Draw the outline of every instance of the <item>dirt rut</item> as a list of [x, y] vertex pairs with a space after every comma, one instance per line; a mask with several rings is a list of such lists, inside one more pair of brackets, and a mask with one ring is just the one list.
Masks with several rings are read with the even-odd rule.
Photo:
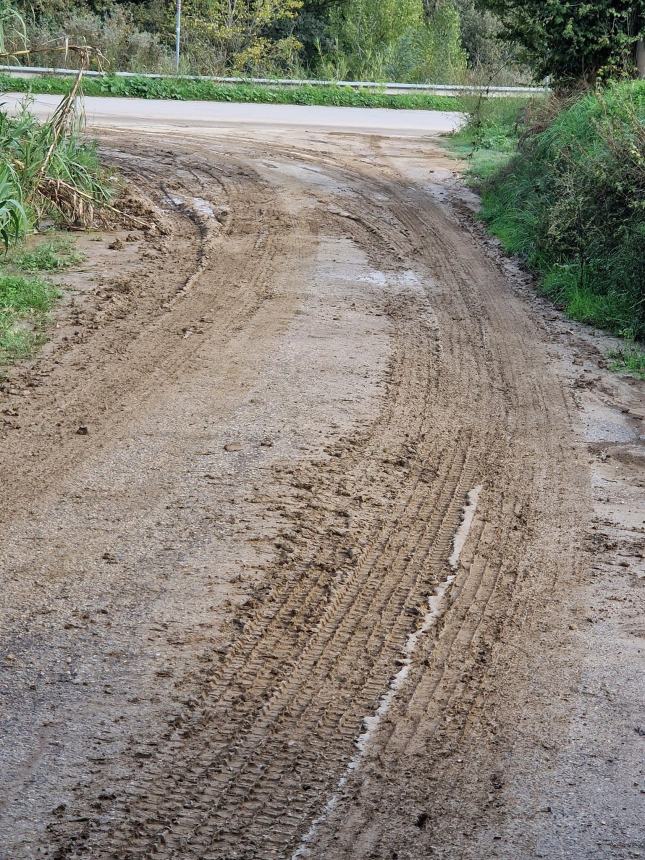
[[[155, 137], [134, 147], [106, 134], [105, 154], [158, 203], [170, 231], [132, 261], [127, 296], [115, 307], [115, 288], [75, 342], [42, 358], [47, 373], [32, 393], [16, 395], [21, 424], [7, 433], [2, 471], [23, 476], [4, 492], [5, 648], [12, 658], [2, 677], [11, 720], [2, 727], [16, 745], [5, 770], [5, 802], [0, 842], [8, 857], [193, 858], [539, 856], [536, 832], [508, 820], [533, 816], [544, 800], [543, 782], [516, 803], [503, 794], [513, 769], [546, 768], [544, 739], [566, 729], [566, 713], [546, 727], [539, 704], [563, 689], [550, 671], [569, 620], [565, 604], [582, 579], [593, 506], [586, 447], [578, 435], [577, 401], [543, 316], [433, 186], [424, 164], [444, 162], [429, 142], [421, 160], [409, 143], [349, 136], [288, 143], [239, 136], [235, 150], [191, 136], [160, 151]], [[356, 741], [402, 665], [408, 639], [424, 622], [429, 597], [454, 573], [439, 623], [417, 639], [408, 673], [352, 770]], [[455, 571], [448, 564], [469, 492], [479, 486], [478, 505]], [[629, 814], [615, 829], [631, 851], [637, 842]]]

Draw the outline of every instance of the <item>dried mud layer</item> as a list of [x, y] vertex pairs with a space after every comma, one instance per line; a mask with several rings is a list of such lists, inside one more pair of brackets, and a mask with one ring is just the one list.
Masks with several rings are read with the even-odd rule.
[[559, 317], [480, 233], [434, 139], [230, 129], [213, 132], [101, 134], [104, 154], [158, 210], [163, 236], [121, 232], [82, 238], [88, 261], [74, 273], [49, 344], [35, 359], [12, 368], [2, 385], [0, 661], [0, 858], [232, 859], [237, 858], [645, 858], [643, 746], [643, 385], [611, 375], [600, 357], [606, 342]]

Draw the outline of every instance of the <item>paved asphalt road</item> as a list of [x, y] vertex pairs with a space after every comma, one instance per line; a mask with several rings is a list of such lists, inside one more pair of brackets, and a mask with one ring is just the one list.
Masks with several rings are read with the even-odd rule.
[[[257, 126], [290, 126], [304, 128], [374, 133], [429, 134], [445, 133], [456, 129], [463, 121], [464, 115], [457, 112], [316, 106], [261, 104], [244, 104], [220, 102], [191, 102], [104, 97], [85, 97], [84, 104], [89, 126], [104, 126], [135, 127], [150, 125], [157, 127], [205, 127], [215, 124], [220, 127], [242, 124]], [[33, 100], [32, 111], [40, 116], [49, 115], [59, 102], [61, 97], [53, 95], [38, 95]], [[9, 93], [2, 97], [3, 103], [10, 108], [16, 105], [24, 98], [23, 94]]]

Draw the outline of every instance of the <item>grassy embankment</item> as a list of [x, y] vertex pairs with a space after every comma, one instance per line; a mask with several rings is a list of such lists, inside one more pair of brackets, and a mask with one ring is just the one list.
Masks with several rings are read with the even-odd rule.
[[[107, 75], [99, 78], [86, 78], [83, 87], [85, 94], [91, 96], [115, 96], [154, 99], [218, 101], [248, 103], [264, 103], [405, 109], [448, 110], [458, 111], [464, 109], [461, 100], [455, 97], [418, 92], [389, 94], [381, 90], [354, 89], [347, 86], [298, 85], [290, 86], [277, 86], [244, 84], [225, 84], [212, 81], [167, 78], [159, 79], [139, 77], [125, 78]], [[35, 94], [66, 94], [69, 90], [69, 78], [54, 76], [27, 78], [0, 75], [0, 91], [31, 92]]]
[[553, 99], [529, 105], [490, 100], [473, 113], [469, 125], [451, 138], [454, 151], [471, 156], [470, 180], [482, 193], [481, 217], [506, 250], [519, 256], [537, 276], [540, 289], [573, 318], [625, 337], [625, 347], [611, 356], [615, 366], [645, 378], [645, 253], [645, 82], [622, 83], [560, 104]]
[[70, 111], [63, 106], [49, 122], [39, 123], [26, 109], [13, 118], [0, 111], [0, 239], [4, 247], [4, 254], [0, 260], [0, 365], [27, 354], [43, 340], [49, 312], [59, 294], [58, 289], [37, 273], [63, 269], [80, 260], [68, 240], [45, 241], [31, 250], [24, 249], [22, 242], [36, 227], [87, 226], [92, 223], [94, 207], [108, 202], [111, 194], [109, 184], [103, 175], [94, 148], [81, 139]]

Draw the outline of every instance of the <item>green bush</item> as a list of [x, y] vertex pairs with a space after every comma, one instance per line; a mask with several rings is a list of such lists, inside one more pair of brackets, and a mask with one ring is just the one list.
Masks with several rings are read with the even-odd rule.
[[71, 4], [57, 15], [50, 12], [35, 19], [30, 4], [24, 3], [25, 11], [27, 39], [30, 44], [45, 47], [38, 54], [38, 65], [45, 67], [63, 67], [76, 68], [79, 56], [71, 52], [66, 55], [55, 48], [64, 43], [65, 38], [76, 45], [90, 45], [101, 49], [102, 60], [92, 57], [92, 67], [97, 68], [102, 64], [112, 69], [143, 72], [171, 72], [174, 68], [174, 51], [162, 43], [158, 34], [142, 31], [134, 25], [131, 9], [117, 5], [106, 5], [101, 14], [78, 5]]
[[439, 7], [430, 20], [425, 21], [419, 26], [409, 31], [394, 45], [387, 69], [388, 79], [418, 82], [459, 83], [464, 80], [466, 72], [466, 55], [461, 45], [459, 13], [451, 2], [445, 2]]
[[[531, 102], [525, 98], [489, 98], [470, 96], [463, 96], [462, 101], [469, 115], [467, 123], [458, 131], [451, 136], [447, 142], [450, 148], [460, 156], [469, 159], [468, 177], [472, 185], [479, 188], [513, 158], [517, 151], [519, 132], [525, 114]], [[534, 103], [539, 104], [540, 99], [536, 99]]]
[[645, 156], [645, 82], [630, 82], [611, 86], [586, 95], [565, 106], [554, 117], [527, 129], [520, 141], [518, 155], [484, 183], [482, 217], [508, 250], [521, 256], [540, 275], [542, 288], [575, 319], [603, 327], [631, 338], [645, 338]]
[[466, 69], [466, 56], [461, 45], [459, 13], [451, 0], [445, 0], [428, 16], [423, 0], [351, 0], [351, 2], [332, 7], [329, 17], [329, 32], [336, 50], [327, 49], [319, 70], [323, 75], [354, 80], [393, 80], [413, 82], [458, 83], [463, 79]]

